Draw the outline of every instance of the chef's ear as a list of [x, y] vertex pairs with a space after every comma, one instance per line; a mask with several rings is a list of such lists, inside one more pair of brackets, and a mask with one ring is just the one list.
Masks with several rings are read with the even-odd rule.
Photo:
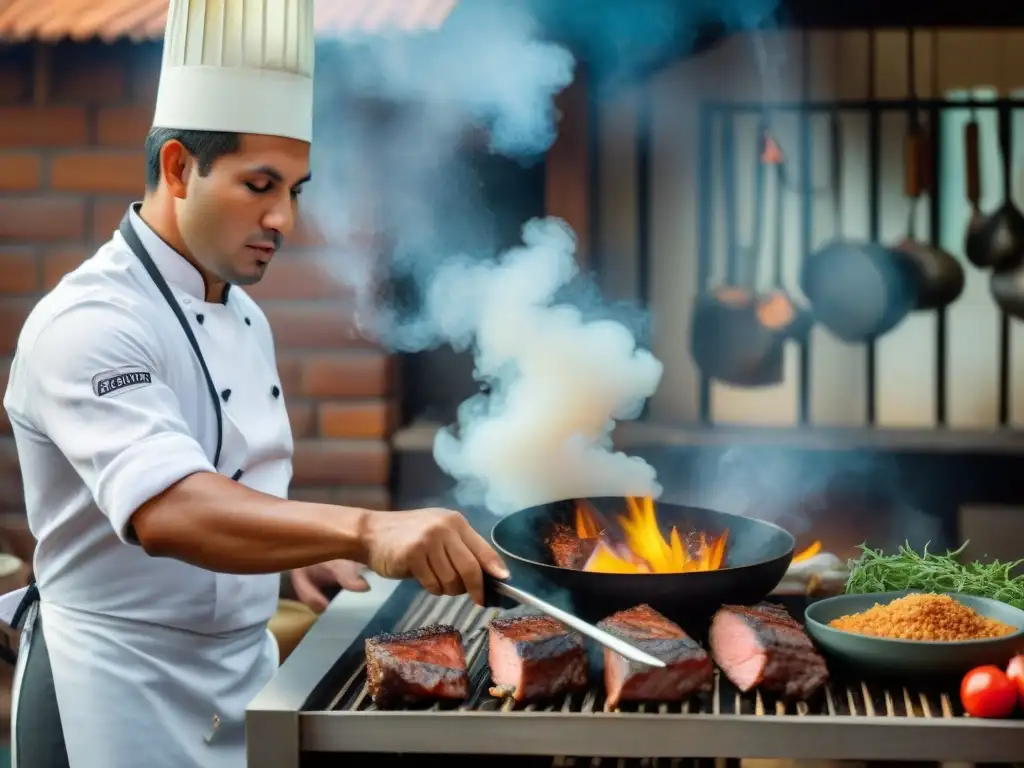
[[191, 155], [179, 141], [173, 140], [166, 142], [161, 148], [159, 154], [162, 178], [168, 189], [174, 198], [181, 199], [186, 198], [188, 175], [191, 164]]

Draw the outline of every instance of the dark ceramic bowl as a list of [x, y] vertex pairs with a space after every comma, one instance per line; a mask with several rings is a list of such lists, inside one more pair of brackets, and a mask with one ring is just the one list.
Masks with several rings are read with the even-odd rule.
[[907, 591], [885, 593], [840, 595], [813, 603], [804, 611], [807, 631], [826, 655], [846, 663], [850, 667], [888, 675], [951, 675], [963, 673], [976, 666], [988, 664], [1003, 666], [1015, 655], [1024, 651], [1024, 612], [1007, 604], [991, 599], [953, 593], [946, 594], [982, 615], [1015, 627], [1017, 631], [1003, 637], [968, 641], [939, 642], [890, 639], [861, 635], [832, 628], [827, 624], [836, 618], [865, 611], [877, 604], [886, 604], [912, 593]]

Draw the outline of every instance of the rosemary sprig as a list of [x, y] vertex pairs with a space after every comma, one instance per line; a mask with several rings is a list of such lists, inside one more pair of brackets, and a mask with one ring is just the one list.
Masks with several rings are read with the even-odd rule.
[[947, 551], [945, 555], [930, 553], [926, 544], [922, 553], [915, 552], [907, 542], [899, 547], [896, 554], [888, 555], [861, 544], [862, 554], [859, 559], [849, 561], [850, 573], [846, 586], [846, 593], [857, 594], [909, 590], [933, 592], [954, 592], [991, 598], [1024, 610], [1024, 576], [1013, 576], [1011, 571], [1023, 564], [1024, 560], [1014, 562], [962, 563], [958, 560], [968, 543], [964, 543], [959, 549]]

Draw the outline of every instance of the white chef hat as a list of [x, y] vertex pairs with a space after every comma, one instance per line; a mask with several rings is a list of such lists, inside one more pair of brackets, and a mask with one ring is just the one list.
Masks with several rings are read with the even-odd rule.
[[315, 53], [314, 0], [170, 0], [154, 127], [279, 136], [311, 142], [313, 115], [313, 78]]

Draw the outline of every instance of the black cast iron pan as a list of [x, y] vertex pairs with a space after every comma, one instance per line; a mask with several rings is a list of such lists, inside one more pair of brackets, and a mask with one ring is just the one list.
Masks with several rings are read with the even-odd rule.
[[[556, 523], [574, 524], [575, 500], [564, 500], [515, 512], [500, 520], [491, 531], [492, 544], [501, 552], [517, 586], [572, 612], [593, 623], [617, 611], [645, 603], [683, 625], [707, 616], [723, 604], [753, 604], [765, 598], [781, 581], [791, 563], [796, 541], [790, 533], [771, 523], [707, 509], [658, 503], [655, 514], [666, 538], [674, 525], [681, 536], [700, 531], [716, 537], [729, 530], [725, 567], [713, 571], [676, 574], [613, 574], [588, 572], [555, 566], [545, 541]], [[614, 527], [619, 516], [626, 514], [626, 501], [620, 498], [587, 499]]]

